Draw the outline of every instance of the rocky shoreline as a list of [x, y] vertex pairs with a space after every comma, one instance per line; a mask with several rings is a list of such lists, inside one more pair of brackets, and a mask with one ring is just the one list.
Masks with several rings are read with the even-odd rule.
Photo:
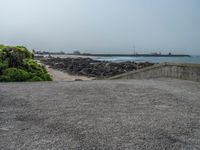
[[151, 66], [154, 64], [152, 63], [146, 62], [142, 63], [130, 62], [131, 61], [116, 63], [108, 61], [99, 61], [89, 58], [59, 58], [50, 57], [46, 58], [40, 59], [41, 63], [42, 63], [49, 66], [54, 69], [62, 70], [62, 71], [66, 72], [71, 75], [78, 75], [90, 77], [93, 77], [97, 79], [103, 79], [107, 78], [124, 73], [135, 70]]

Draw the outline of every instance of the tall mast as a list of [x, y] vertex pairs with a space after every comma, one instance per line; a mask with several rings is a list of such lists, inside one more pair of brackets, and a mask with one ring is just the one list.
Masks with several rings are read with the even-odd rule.
[[133, 51], [134, 53], [132, 54], [136, 55], [135, 47], [135, 43], [133, 46]]

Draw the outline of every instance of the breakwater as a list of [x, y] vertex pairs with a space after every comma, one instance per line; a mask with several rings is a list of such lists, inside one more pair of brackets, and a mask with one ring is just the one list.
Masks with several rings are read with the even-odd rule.
[[190, 55], [182, 54], [80, 54], [80, 56], [92, 56], [107, 57], [191, 57]]

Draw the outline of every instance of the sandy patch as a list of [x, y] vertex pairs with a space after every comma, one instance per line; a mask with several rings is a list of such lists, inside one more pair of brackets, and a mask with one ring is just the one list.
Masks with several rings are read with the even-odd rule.
[[45, 66], [48, 72], [51, 76], [54, 82], [55, 81], [68, 81], [83, 80], [91, 80], [94, 78], [90, 78], [83, 76], [77, 76], [71, 75], [62, 71], [51, 68], [49, 66]]
[[65, 72], [51, 68], [49, 66], [42, 63], [38, 60], [37, 61], [38, 63], [44, 66], [46, 67], [44, 68], [46, 68], [48, 72], [51, 76], [54, 82], [55, 81], [68, 81], [83, 80], [91, 80], [95, 78], [90, 78], [85, 76], [71, 75]]

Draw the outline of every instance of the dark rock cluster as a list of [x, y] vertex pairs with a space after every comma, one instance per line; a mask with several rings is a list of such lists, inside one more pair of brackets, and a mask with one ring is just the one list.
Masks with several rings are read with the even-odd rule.
[[41, 59], [41, 62], [46, 65], [49, 65], [51, 68], [65, 71], [70, 74], [75, 75], [83, 75], [85, 76], [99, 78], [99, 79], [112, 77], [113, 76], [131, 71], [139, 69], [153, 65], [152, 63], [146, 62], [142, 63], [130, 62], [131, 61], [117, 63], [108, 61], [100, 61], [94, 60], [90, 58], [55, 58], [51, 57], [49, 58]]

